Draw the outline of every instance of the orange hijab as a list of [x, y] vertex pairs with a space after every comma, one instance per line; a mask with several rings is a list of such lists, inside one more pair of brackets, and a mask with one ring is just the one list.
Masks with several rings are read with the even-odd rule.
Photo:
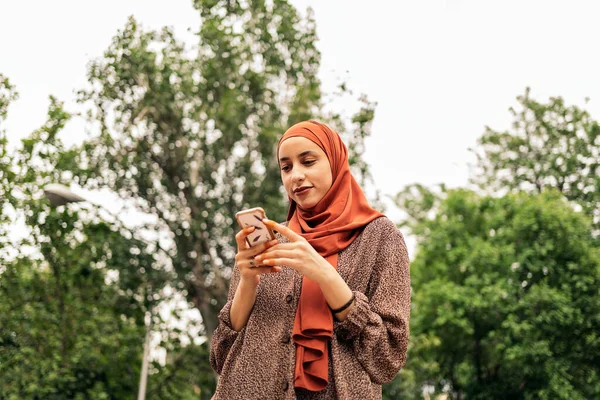
[[[304, 211], [291, 199], [287, 218], [289, 228], [303, 236], [333, 267], [337, 268], [338, 253], [350, 245], [360, 233], [363, 227], [373, 220], [383, 215], [370, 207], [360, 187], [350, 172], [347, 150], [339, 135], [327, 126], [316, 121], [304, 121], [290, 127], [280, 139], [278, 148], [285, 139], [298, 136], [306, 138], [318, 145], [327, 155], [331, 167], [333, 181], [330, 189], [314, 208]], [[296, 357], [294, 386], [318, 392], [328, 385], [328, 345], [333, 333], [333, 316], [318, 284], [304, 277], [292, 334], [296, 347]]]

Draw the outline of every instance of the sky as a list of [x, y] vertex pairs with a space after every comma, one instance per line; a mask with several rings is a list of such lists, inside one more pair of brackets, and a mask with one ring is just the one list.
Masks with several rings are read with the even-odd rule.
[[[322, 58], [320, 77], [325, 91], [331, 91], [343, 76], [357, 95], [363, 93], [378, 103], [371, 137], [367, 142], [365, 157], [371, 168], [376, 187], [385, 195], [393, 195], [410, 183], [433, 185], [442, 182], [451, 187], [467, 185], [472, 157], [468, 150], [488, 126], [500, 130], [508, 129], [512, 120], [507, 108], [517, 105], [516, 99], [529, 85], [532, 97], [544, 101], [550, 96], [563, 96], [568, 103], [584, 106], [597, 120], [600, 116], [600, 54], [598, 50], [600, 1], [506, 0], [500, 1], [424, 0], [416, 1], [292, 0], [300, 11], [313, 7]], [[20, 93], [20, 98], [9, 109], [8, 119], [3, 126], [13, 145], [44, 123], [50, 93], [74, 107], [74, 91], [86, 85], [86, 65], [91, 60], [101, 56], [118, 30], [124, 26], [129, 15], [134, 15], [146, 29], [172, 25], [181, 39], [193, 38], [187, 28], [196, 29], [200, 20], [189, 0], [107, 0], [100, 2], [85, 2], [72, 0], [4, 2], [0, 1], [0, 72], [9, 77]], [[74, 119], [63, 131], [65, 143], [75, 143], [85, 138], [83, 121]], [[355, 110], [355, 103], [341, 102], [338, 106], [349, 116]], [[400, 211], [388, 207], [389, 217], [396, 221]]]

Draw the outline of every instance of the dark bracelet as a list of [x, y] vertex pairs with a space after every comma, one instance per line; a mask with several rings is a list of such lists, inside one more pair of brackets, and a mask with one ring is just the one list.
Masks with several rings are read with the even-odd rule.
[[352, 304], [355, 299], [355, 295], [353, 291], [352, 294], [352, 296], [348, 302], [339, 308], [335, 309], [332, 309], [330, 308], [333, 314], [336, 314], [341, 312], [347, 309]]

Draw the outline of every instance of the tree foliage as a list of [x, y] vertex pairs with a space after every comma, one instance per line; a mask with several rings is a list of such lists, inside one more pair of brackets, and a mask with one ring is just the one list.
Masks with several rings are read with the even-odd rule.
[[[66, 398], [121, 398], [135, 392], [138, 373], [132, 361], [140, 360], [140, 337], [144, 327], [139, 322], [142, 305], [123, 294], [124, 290], [135, 290], [139, 285], [121, 280], [122, 286], [105, 284], [107, 270], [126, 271], [133, 260], [146, 264], [150, 255], [134, 257], [129, 253], [130, 248], [139, 244], [125, 238], [98, 219], [82, 225], [79, 211], [66, 208], [52, 209], [42, 195], [43, 184], [65, 180], [63, 168], [69, 157], [61, 155], [62, 146], [56, 135], [70, 117], [56, 100], [51, 98], [47, 124], [22, 141], [20, 151], [9, 156], [6, 140], [0, 145], [5, 161], [3, 175], [10, 177], [3, 181], [3, 214], [12, 216], [3, 223], [0, 286], [2, 301], [0, 305], [0, 373], [1, 398], [61, 399]], [[10, 228], [15, 229], [14, 216], [23, 219], [28, 234], [16, 241], [10, 237]], [[113, 368], [115, 364], [125, 368]]]
[[598, 234], [600, 182], [598, 178], [600, 127], [584, 109], [567, 105], [560, 96], [543, 103], [532, 99], [528, 88], [518, 99], [520, 108], [511, 110], [515, 120], [510, 131], [500, 132], [487, 128], [474, 151], [478, 158], [478, 168], [472, 179], [482, 190], [497, 197], [479, 195], [467, 190], [448, 190], [443, 184], [436, 190], [417, 184], [408, 186], [393, 198], [408, 216], [401, 225], [410, 229], [418, 240], [417, 254], [412, 266], [413, 301], [411, 346], [403, 382], [400, 374], [390, 388], [412, 397], [416, 392], [447, 393], [456, 398], [536, 398], [598, 398], [600, 309], [598, 302], [600, 276]]
[[[143, 240], [135, 229], [129, 229], [117, 220], [107, 220], [100, 210], [89, 205], [85, 207], [52, 207], [44, 197], [43, 188], [48, 183], [69, 183], [76, 153], [64, 147], [57, 135], [71, 116], [56, 99], [51, 98], [47, 124], [23, 140], [16, 153], [8, 151], [6, 139], [0, 142], [1, 171], [0, 274], [0, 399], [114, 399], [133, 398], [137, 394], [145, 329], [145, 316], [166, 299], [163, 289], [172, 279], [159, 250], [150, 242]], [[164, 323], [159, 313], [154, 312], [153, 336], [162, 339], [158, 346], [167, 350], [170, 357], [164, 365], [154, 362], [151, 370], [150, 387], [161, 386], [154, 398], [167, 399], [198, 398], [209, 398], [214, 385], [208, 366], [206, 345], [189, 344], [190, 335]], [[187, 370], [180, 368], [181, 360], [189, 360], [200, 375], [191, 376]], [[24, 229], [22, 237], [12, 235], [12, 229]], [[3, 101], [16, 97], [13, 90], [12, 95], [2, 97]], [[206, 358], [204, 364], [197, 362], [201, 355]]]
[[[518, 193], [498, 198], [481, 196], [467, 190], [450, 190], [438, 195], [420, 196], [426, 200], [436, 196], [438, 205], [433, 217], [417, 220], [421, 238], [416, 256], [411, 268], [413, 307], [411, 318], [411, 350], [406, 371], [417, 377], [417, 387], [450, 393], [453, 398], [578, 399], [597, 398], [600, 394], [600, 295], [600, 252], [592, 239], [590, 217], [574, 210], [559, 192], [550, 190], [537, 195]], [[429, 208], [432, 202], [425, 200], [424, 209]]]
[[568, 106], [561, 97], [551, 97], [547, 103], [537, 101], [529, 96], [531, 90], [527, 89], [524, 95], [518, 97], [519, 109], [509, 109], [514, 117], [512, 129], [508, 131], [497, 131], [487, 127], [485, 132], [479, 140], [475, 152], [478, 157], [478, 171], [473, 180], [486, 190], [524, 190], [539, 193], [548, 188], [556, 188], [570, 200], [580, 205], [594, 220], [596, 231], [600, 226], [600, 126], [587, 111], [575, 106]]

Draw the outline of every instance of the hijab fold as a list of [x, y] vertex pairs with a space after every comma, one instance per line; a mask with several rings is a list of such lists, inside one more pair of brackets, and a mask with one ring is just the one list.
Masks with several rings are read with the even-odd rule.
[[[301, 209], [291, 198], [287, 217], [288, 227], [305, 238], [319, 254], [337, 269], [338, 253], [350, 245], [368, 223], [383, 215], [370, 207], [366, 198], [360, 187], [350, 172], [347, 149], [338, 134], [327, 126], [316, 121], [305, 121], [294, 125], [288, 129], [279, 141], [278, 150], [283, 141], [291, 137], [304, 137], [318, 145], [326, 154], [331, 167], [332, 177], [332, 186], [315, 207], [305, 210]], [[292, 335], [296, 348], [294, 386], [313, 391], [323, 390], [328, 385], [328, 368], [329, 342], [333, 334], [333, 316], [318, 284], [303, 276], [301, 293], [296, 313]]]

